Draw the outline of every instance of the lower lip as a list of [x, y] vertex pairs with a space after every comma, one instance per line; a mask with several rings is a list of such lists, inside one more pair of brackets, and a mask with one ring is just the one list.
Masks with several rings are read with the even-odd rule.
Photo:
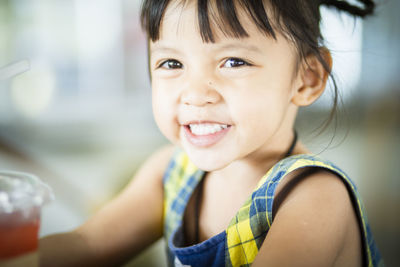
[[209, 147], [214, 145], [220, 141], [228, 132], [232, 126], [228, 126], [228, 128], [222, 130], [212, 134], [204, 135], [196, 135], [191, 132], [189, 126], [183, 126], [184, 132], [186, 137], [190, 144], [191, 144], [198, 147]]

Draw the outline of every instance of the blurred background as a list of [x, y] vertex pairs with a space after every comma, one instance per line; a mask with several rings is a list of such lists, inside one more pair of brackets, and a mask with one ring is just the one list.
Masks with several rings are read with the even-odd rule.
[[[34, 173], [53, 188], [57, 199], [43, 209], [41, 235], [71, 230], [82, 223], [128, 183], [140, 163], [158, 147], [167, 142], [157, 129], [151, 114], [151, 91], [147, 69], [146, 40], [139, 24], [140, 0], [77, 0], [73, 1], [53, 0], [0, 0], [0, 68], [21, 60], [29, 61], [30, 70], [11, 79], [0, 81], [0, 168]], [[297, 127], [300, 137], [312, 151], [333, 161], [352, 177], [358, 186], [365, 205], [374, 235], [387, 266], [399, 266], [400, 214], [400, 32], [400, 0], [379, 1], [376, 15], [362, 22], [324, 9], [323, 31], [334, 58], [334, 70], [343, 100], [337, 118], [326, 131], [319, 134], [320, 127], [329, 115], [332, 92], [330, 87], [318, 102], [300, 112]], [[126, 266], [166, 266], [162, 240]]]

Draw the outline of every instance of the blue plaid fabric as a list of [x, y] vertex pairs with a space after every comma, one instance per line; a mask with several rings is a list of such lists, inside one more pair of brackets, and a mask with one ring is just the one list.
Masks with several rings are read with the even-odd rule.
[[312, 155], [297, 155], [286, 158], [275, 164], [261, 180], [256, 188], [231, 221], [225, 231], [199, 244], [188, 247], [176, 247], [175, 242], [182, 233], [182, 226], [184, 211], [191, 195], [198, 183], [203, 178], [205, 173], [197, 168], [188, 158], [186, 154], [180, 150], [175, 153], [164, 176], [164, 235], [168, 243], [167, 251], [170, 266], [250, 266], [254, 260], [272, 224], [272, 209], [276, 187], [288, 173], [301, 168], [310, 167], [318, 167], [327, 169], [335, 173], [342, 178], [354, 198], [355, 207], [360, 220], [360, 227], [363, 233], [365, 262], [369, 266], [384, 266], [372, 236], [360, 197], [354, 184], [343, 171], [331, 163]]

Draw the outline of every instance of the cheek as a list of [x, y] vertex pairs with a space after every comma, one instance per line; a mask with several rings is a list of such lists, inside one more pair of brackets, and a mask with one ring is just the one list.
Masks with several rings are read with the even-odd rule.
[[[231, 108], [231, 111], [238, 126], [238, 130], [243, 135], [255, 137], [265, 136], [265, 137], [274, 132], [278, 129], [286, 113], [287, 101], [285, 94], [275, 94], [273, 91], [266, 88], [261, 88], [259, 91], [252, 94], [246, 93], [240, 98], [236, 99], [234, 104]], [[283, 88], [273, 88], [278, 90]]]
[[164, 136], [172, 142], [176, 141], [179, 133], [179, 129], [178, 124], [176, 118], [176, 111], [175, 113], [176, 108], [173, 104], [174, 102], [170, 95], [162, 94], [153, 91], [152, 100], [152, 106], [154, 118], [157, 125], [160, 130]]

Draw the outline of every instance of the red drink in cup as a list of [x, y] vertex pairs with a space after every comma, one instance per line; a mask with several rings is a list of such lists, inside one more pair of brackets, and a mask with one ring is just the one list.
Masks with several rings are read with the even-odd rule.
[[38, 243], [38, 234], [40, 223], [40, 213], [42, 205], [48, 202], [53, 196], [50, 188], [36, 177], [30, 174], [7, 171], [0, 171], [0, 266], [38, 266], [38, 257], [37, 253]]

